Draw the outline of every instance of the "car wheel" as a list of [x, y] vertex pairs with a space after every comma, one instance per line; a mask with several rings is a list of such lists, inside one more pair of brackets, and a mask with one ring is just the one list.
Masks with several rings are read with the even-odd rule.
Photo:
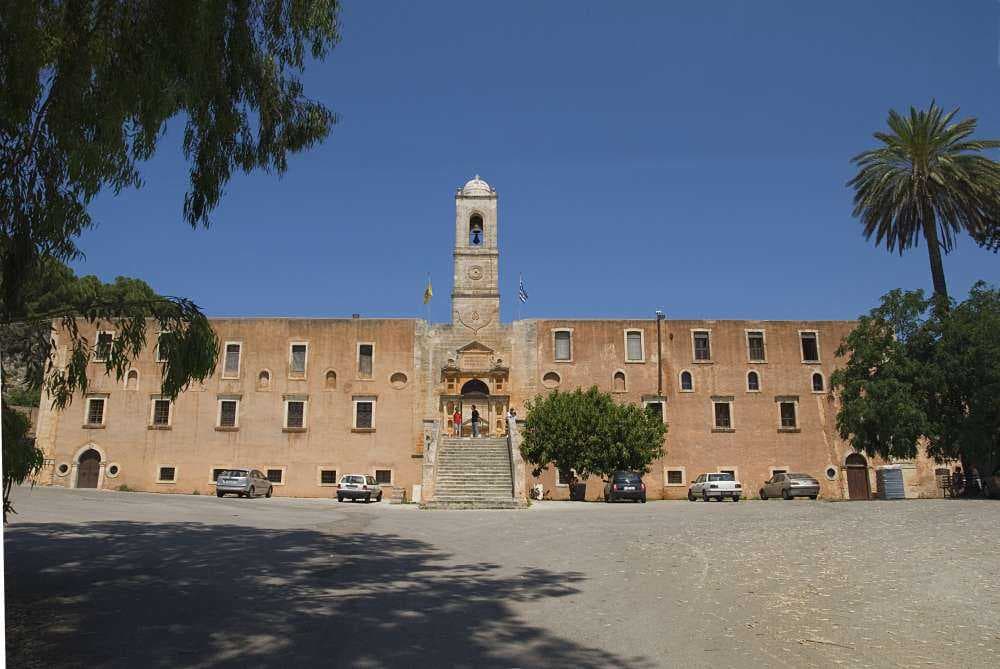
[[381, 502], [383, 497], [383, 493], [380, 491], [376, 499], [376, 502], [380, 503]]
[[251, 486], [247, 494], [248, 498], [253, 498], [255, 495], [255, 487]]
[[709, 498], [706, 491], [705, 493], [703, 490], [702, 495], [702, 501], [704, 502], [708, 502], [709, 500]]
[[344, 501], [343, 496], [339, 495], [338, 494], [337, 499], [338, 503], [342, 503]]
[[273, 493], [273, 486], [271, 487], [269, 487], [265, 495], [266, 498], [271, 498], [271, 497]]
[[369, 495], [365, 496], [364, 501], [366, 504], [370, 503], [371, 499], [371, 497], [372, 496]]
[[819, 495], [811, 495], [808, 497], [812, 500], [816, 500], [818, 496]]
[[696, 501], [696, 499], [694, 495], [691, 490], [689, 490], [687, 496], [688, 500], [692, 502]]
[[782, 490], [782, 498], [785, 500], [791, 500], [792, 498], [789, 491], [787, 489], [783, 489], [785, 490]]
[[764, 489], [760, 489], [759, 494], [759, 498], [762, 500], [767, 500], [768, 498], [766, 493]]
[[741, 496], [737, 495], [732, 498], [734, 502], [739, 502]]
[[217, 497], [220, 498], [224, 497], [225, 492], [217, 491]]

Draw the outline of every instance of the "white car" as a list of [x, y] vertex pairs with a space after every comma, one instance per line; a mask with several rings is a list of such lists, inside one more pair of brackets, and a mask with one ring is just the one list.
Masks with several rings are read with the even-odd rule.
[[694, 501], [699, 498], [706, 502], [712, 499], [723, 501], [726, 497], [738, 502], [742, 494], [742, 487], [740, 482], [736, 481], [733, 474], [726, 472], [715, 472], [698, 475], [689, 488], [687, 497], [689, 501]]
[[374, 499], [377, 502], [381, 502], [383, 493], [379, 485], [374, 477], [366, 474], [345, 474], [337, 485], [336, 495], [339, 503], [347, 499], [355, 500], [362, 499], [367, 503]]

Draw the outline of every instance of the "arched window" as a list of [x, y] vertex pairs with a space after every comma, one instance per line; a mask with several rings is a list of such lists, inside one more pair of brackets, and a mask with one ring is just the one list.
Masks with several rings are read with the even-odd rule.
[[483, 245], [484, 241], [483, 218], [478, 214], [474, 214], [470, 217], [469, 226], [469, 242], [470, 246], [479, 246]]
[[817, 372], [812, 374], [812, 390], [815, 392], [823, 392], [825, 388], [824, 380], [823, 375]]
[[325, 388], [329, 390], [335, 389], [337, 385], [337, 376], [335, 370], [327, 370], [325, 377]]
[[749, 371], [747, 375], [747, 391], [755, 392], [760, 390], [760, 382], [758, 373], [755, 371]]
[[543, 385], [547, 388], [555, 388], [561, 383], [561, 379], [558, 373], [551, 371], [543, 375], [542, 381]]
[[680, 378], [681, 391], [693, 391], [693, 381], [692, 374], [686, 370], [681, 373]]
[[137, 370], [133, 369], [128, 372], [126, 379], [126, 390], [137, 390], [138, 384], [139, 375]]
[[463, 385], [460, 392], [464, 396], [486, 396], [490, 395], [488, 385], [479, 379], [471, 379]]
[[614, 392], [626, 392], [626, 379], [625, 375], [623, 371], [616, 371], [613, 377], [613, 388]]

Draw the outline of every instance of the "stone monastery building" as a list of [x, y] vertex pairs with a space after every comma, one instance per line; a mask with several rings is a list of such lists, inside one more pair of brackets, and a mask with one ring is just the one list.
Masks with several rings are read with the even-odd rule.
[[[446, 325], [415, 319], [320, 318], [213, 319], [222, 350], [215, 376], [171, 401], [158, 395], [161, 376], [155, 345], [137, 360], [122, 383], [91, 368], [92, 388], [62, 412], [52, 411], [44, 397], [36, 436], [48, 459], [40, 481], [61, 486], [212, 494], [217, 473], [224, 468], [252, 467], [268, 474], [277, 495], [331, 497], [341, 474], [364, 473], [376, 477], [396, 497], [432, 505], [522, 505], [526, 490], [538, 482], [556, 499], [568, 497], [568, 487], [550, 467], [536, 482], [518, 454], [519, 426], [504, 419], [510, 407], [523, 419], [525, 401], [550, 390], [597, 386], [625, 402], [653, 404], [668, 424], [664, 459], [654, 462], [645, 478], [648, 498], [685, 498], [689, 482], [702, 472], [734, 471], [749, 497], [777, 470], [808, 472], [821, 481], [823, 498], [866, 498], [874, 494], [874, 465], [839, 439], [835, 427], [836, 406], [827, 386], [838, 361], [833, 352], [854, 324], [846, 321], [608, 320], [524, 320], [502, 323], [499, 305], [498, 195], [478, 176], [456, 191], [452, 317]], [[934, 464], [922, 460], [901, 463], [908, 496], [934, 496]], [[484, 419], [482, 439], [452, 439], [451, 415], [461, 407], [463, 435], [469, 435], [472, 404]], [[115, 332], [91, 333], [96, 359]], [[587, 483], [587, 498], [599, 499], [604, 483], [592, 477]]]

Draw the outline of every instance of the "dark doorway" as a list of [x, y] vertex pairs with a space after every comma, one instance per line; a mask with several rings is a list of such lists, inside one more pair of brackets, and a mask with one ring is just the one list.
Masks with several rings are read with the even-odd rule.
[[78, 464], [77, 488], [98, 488], [99, 468], [101, 457], [99, 453], [93, 449], [89, 449], [82, 454], [79, 459]]
[[487, 397], [489, 394], [489, 389], [486, 383], [477, 379], [472, 379], [464, 384], [461, 389], [461, 393], [463, 396], [480, 397]]
[[871, 496], [871, 492], [868, 471], [868, 463], [864, 456], [858, 453], [853, 453], [847, 457], [845, 463], [847, 469], [848, 491], [850, 500], [868, 500]]

